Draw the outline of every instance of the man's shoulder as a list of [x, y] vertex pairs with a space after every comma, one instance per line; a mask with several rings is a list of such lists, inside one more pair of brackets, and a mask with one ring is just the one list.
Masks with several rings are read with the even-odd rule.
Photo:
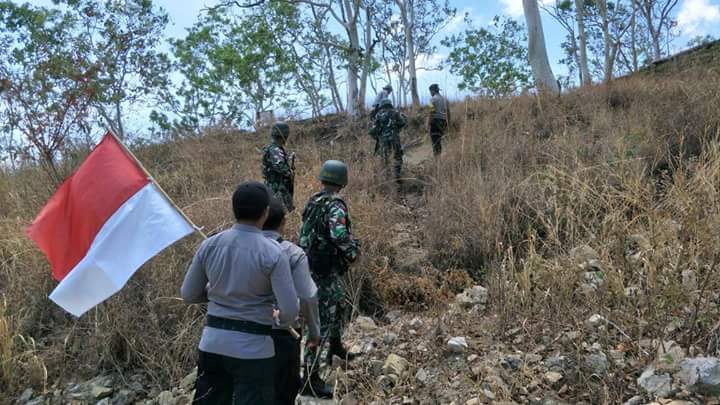
[[305, 251], [300, 247], [294, 243], [286, 240], [283, 240], [280, 244], [281, 247], [291, 261], [291, 262], [305, 255]]

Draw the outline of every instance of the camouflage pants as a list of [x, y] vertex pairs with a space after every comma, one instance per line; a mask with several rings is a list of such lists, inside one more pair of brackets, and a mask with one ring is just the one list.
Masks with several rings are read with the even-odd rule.
[[321, 362], [320, 356], [324, 348], [328, 343], [331, 338], [338, 338], [342, 337], [344, 326], [344, 317], [345, 313], [344, 300], [344, 293], [339, 283], [338, 276], [318, 277], [313, 274], [313, 278], [318, 288], [318, 302], [320, 322], [321, 341], [316, 350], [305, 349], [304, 357], [306, 367], [308, 367], [308, 372], [318, 368]]
[[392, 156], [394, 162], [393, 166], [395, 178], [400, 178], [403, 162], [403, 150], [399, 139], [397, 137], [393, 138], [380, 140], [380, 150], [383, 160], [385, 168], [388, 169], [390, 165], [390, 157]]
[[289, 182], [284, 182], [266, 181], [266, 186], [273, 192], [276, 197], [282, 201], [284, 205], [288, 212], [292, 212], [294, 209], [293, 193], [291, 192], [292, 188], [292, 184]]

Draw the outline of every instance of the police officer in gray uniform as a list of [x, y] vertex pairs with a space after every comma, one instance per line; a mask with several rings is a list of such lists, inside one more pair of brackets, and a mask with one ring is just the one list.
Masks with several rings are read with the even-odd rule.
[[[300, 247], [289, 241], [283, 239], [282, 235], [285, 225], [285, 207], [279, 199], [274, 197], [270, 203], [269, 215], [263, 227], [263, 234], [267, 237], [280, 243], [281, 248], [288, 258], [290, 263], [292, 277], [300, 302], [301, 313], [308, 330], [308, 336], [307, 345], [316, 346], [320, 344], [320, 325], [317, 293], [318, 289], [311, 276], [307, 256]], [[302, 334], [300, 320], [296, 321], [290, 324], [279, 324], [273, 330], [273, 340], [275, 344], [275, 399], [275, 405], [294, 405], [296, 397], [302, 386], [300, 371], [301, 342], [299, 338]], [[298, 333], [295, 338], [289, 330], [293, 329]]]
[[181, 288], [181, 296], [188, 303], [207, 303], [207, 323], [203, 330], [199, 346], [198, 375], [193, 404], [232, 404], [237, 405], [272, 404], [274, 400], [274, 345], [272, 337], [273, 323], [288, 324], [295, 321], [299, 312], [299, 305], [287, 256], [278, 242], [265, 237], [261, 230], [268, 216], [270, 193], [262, 183], [248, 182], [239, 185], [232, 197], [232, 206], [237, 223], [230, 228], [205, 240], [196, 252]]

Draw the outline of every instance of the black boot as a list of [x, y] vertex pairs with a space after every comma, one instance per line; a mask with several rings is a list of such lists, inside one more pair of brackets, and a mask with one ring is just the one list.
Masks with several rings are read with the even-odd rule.
[[302, 396], [310, 396], [318, 398], [322, 398], [326, 399], [333, 398], [333, 388], [327, 385], [324, 380], [320, 376], [317, 370], [316, 372], [311, 373], [309, 378], [304, 378], [303, 387], [301, 393]]
[[344, 361], [350, 361], [354, 360], [357, 356], [356, 354], [348, 353], [344, 347], [342, 343], [341, 338], [338, 337], [334, 338], [330, 338], [330, 343], [326, 359], [328, 364], [332, 364], [332, 360], [333, 356], [337, 356]]

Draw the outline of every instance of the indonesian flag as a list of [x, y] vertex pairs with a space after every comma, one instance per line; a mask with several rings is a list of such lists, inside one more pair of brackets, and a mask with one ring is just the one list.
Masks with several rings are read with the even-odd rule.
[[27, 230], [28, 235], [46, 255], [51, 265], [53, 277], [60, 282], [49, 298], [70, 313], [78, 317], [120, 290], [140, 266], [171, 244], [194, 231], [193, 227], [165, 196], [135, 159], [112, 134], [108, 133], [73, 174], [67, 178], [43, 208]]

